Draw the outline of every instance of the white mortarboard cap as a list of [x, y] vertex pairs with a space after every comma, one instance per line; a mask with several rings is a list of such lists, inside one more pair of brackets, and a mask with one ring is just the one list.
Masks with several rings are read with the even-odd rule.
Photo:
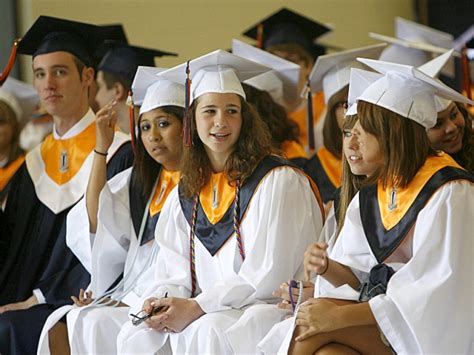
[[[445, 53], [418, 67], [418, 71], [419, 70], [424, 73], [433, 78], [435, 78], [446, 64], [451, 57], [453, 53], [453, 48]], [[439, 112], [446, 110], [452, 101], [436, 96], [435, 97], [435, 101], [436, 111]]]
[[284, 86], [282, 80], [278, 76], [275, 71], [272, 70], [267, 72], [251, 78], [244, 81], [243, 83], [247, 84], [257, 89], [262, 91], [266, 91], [272, 98], [275, 102], [283, 106], [284, 106], [288, 103], [285, 100], [284, 90]]
[[247, 80], [244, 82], [261, 90], [269, 92], [274, 100], [280, 103], [284, 103], [280, 97], [277, 101], [274, 96], [279, 91], [276, 79], [279, 78], [282, 83], [284, 97], [290, 104], [297, 101], [300, 66], [294, 63], [248, 44], [235, 39], [232, 42], [232, 53], [243, 58], [251, 60], [273, 69], [273, 74], [266, 73]]
[[5, 101], [14, 111], [17, 117], [18, 121], [29, 120], [32, 114], [39, 106], [39, 98], [37, 93], [33, 86], [13, 78], [9, 77], [0, 89], [0, 100]]
[[140, 115], [160, 107], [167, 106], [174, 106], [185, 107], [185, 90], [183, 85], [161, 78], [157, 75], [166, 69], [152, 67], [140, 66], [137, 71], [132, 85], [132, 89], [134, 93], [135, 100], [135, 104], [140, 103]]
[[[368, 59], [358, 58], [359, 61], [382, 74], [380, 78], [370, 83], [370, 80], [358, 81], [361, 75], [351, 77], [350, 88], [350, 101], [353, 102], [360, 100], [366, 101], [377, 105], [399, 114], [404, 117], [414, 120], [426, 128], [431, 128], [436, 124], [437, 112], [435, 108], [435, 95], [455, 101], [467, 103], [473, 103], [471, 101], [438, 80], [431, 77], [411, 66]], [[348, 110], [347, 115], [355, 114], [356, 107], [352, 107]], [[369, 84], [364, 91], [363, 86]], [[355, 90], [355, 92], [351, 93], [351, 90]], [[360, 95], [358, 93], [362, 91]]]
[[167, 69], [148, 66], [139, 66], [137, 70], [131, 86], [132, 91], [133, 95], [133, 103], [137, 106], [141, 106], [147, 90], [149, 86], [150, 86], [157, 81], [157, 74]]
[[410, 20], [404, 19], [400, 17], [396, 17], [395, 22], [395, 33], [397, 38], [408, 40], [415, 41], [423, 42], [435, 46], [447, 49], [451, 49], [453, 46], [453, 37], [451, 34], [426, 26]]
[[[431, 59], [432, 54], [441, 54], [453, 47], [453, 37], [452, 35], [418, 23], [398, 17], [395, 20], [395, 28], [396, 38], [373, 33], [369, 33], [370, 37], [392, 44], [380, 55], [380, 60], [394, 62], [413, 66], [417, 67]], [[443, 74], [454, 77], [454, 60], [451, 60], [443, 69]]]
[[[244, 98], [246, 97], [242, 87], [241, 82], [255, 76], [271, 70], [270, 68], [227, 52], [223, 50], [217, 50], [205, 55], [204, 55], [189, 62], [190, 76], [192, 78], [190, 103], [196, 98], [206, 93], [234, 93]], [[158, 76], [181, 84], [185, 84], [187, 75], [186, 72], [187, 63], [182, 64], [158, 74]]]
[[386, 44], [378, 44], [349, 50], [341, 52], [319, 56], [309, 76], [312, 91], [315, 92], [323, 91], [326, 104], [332, 96], [344, 87], [349, 84], [350, 74], [351, 67], [362, 68], [363, 66], [360, 62], [356, 61], [357, 57], [378, 58]]

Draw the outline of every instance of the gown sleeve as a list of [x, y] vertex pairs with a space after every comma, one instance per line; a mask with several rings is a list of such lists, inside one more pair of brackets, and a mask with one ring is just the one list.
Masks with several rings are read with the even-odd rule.
[[472, 353], [474, 337], [474, 299], [473, 294], [474, 280], [473, 276], [474, 264], [474, 237], [473, 233], [474, 187], [472, 183], [460, 180], [446, 184], [438, 190], [418, 216], [414, 230], [413, 245], [413, 256], [408, 263], [398, 270], [390, 280], [386, 294], [375, 297], [368, 302], [379, 326], [396, 352], [401, 354], [410, 353]]

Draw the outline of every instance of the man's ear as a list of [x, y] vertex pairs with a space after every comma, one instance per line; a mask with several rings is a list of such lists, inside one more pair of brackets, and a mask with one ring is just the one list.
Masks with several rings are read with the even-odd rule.
[[117, 102], [120, 101], [124, 101], [126, 100], [128, 95], [128, 91], [121, 83], [117, 81], [114, 85], [114, 97]]
[[82, 71], [82, 81], [88, 85], [89, 86], [91, 85], [94, 80], [94, 69], [91, 67], [84, 67]]

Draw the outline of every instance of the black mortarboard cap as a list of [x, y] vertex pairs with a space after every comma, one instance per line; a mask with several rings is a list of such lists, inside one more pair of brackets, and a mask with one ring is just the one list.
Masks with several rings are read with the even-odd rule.
[[129, 45], [115, 41], [105, 41], [97, 51], [105, 51], [105, 54], [98, 67], [98, 70], [115, 74], [128, 79], [132, 82], [138, 66], [155, 66], [154, 59], [156, 57], [169, 56], [177, 56], [177, 54], [156, 49], [147, 48]]
[[263, 49], [274, 45], [283, 44], [288, 44], [293, 43], [301, 46], [315, 57], [323, 53], [325, 50], [324, 46], [320, 44], [315, 44], [315, 39], [332, 30], [332, 28], [295, 12], [286, 8], [283, 8], [264, 19], [258, 24], [252, 27], [243, 33], [246, 36], [258, 40], [259, 34], [259, 26], [263, 24]]
[[58, 51], [64, 51], [72, 54], [89, 66], [92, 64], [91, 60], [91, 56], [95, 49], [106, 39], [121, 39], [125, 37], [123, 29], [116, 25], [110, 26], [101, 26], [47, 16], [40, 16], [30, 28], [20, 41], [18, 48], [18, 53], [35, 56]]

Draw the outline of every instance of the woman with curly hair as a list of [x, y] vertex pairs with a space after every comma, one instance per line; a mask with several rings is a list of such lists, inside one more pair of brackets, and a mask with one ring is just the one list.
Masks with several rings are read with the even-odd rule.
[[[271, 139], [266, 127], [256, 112], [247, 102], [240, 81], [265, 70], [262, 66], [220, 50], [188, 62], [192, 78], [190, 93], [191, 106], [188, 112], [185, 133], [187, 141], [182, 162], [182, 178], [177, 189], [172, 192], [164, 207], [155, 236], [160, 249], [155, 277], [148, 293], [137, 306], [151, 316], [146, 323], [136, 327], [129, 323], [122, 329], [118, 339], [119, 353], [140, 352], [155, 352], [161, 349], [174, 353], [242, 353], [255, 352], [257, 343], [275, 323], [286, 314], [270, 304], [276, 301], [271, 293], [282, 281], [303, 276], [302, 259], [305, 247], [319, 235], [322, 225], [323, 216], [316, 189], [303, 173], [272, 153]], [[185, 80], [186, 63], [164, 72], [161, 76], [181, 82]]]

